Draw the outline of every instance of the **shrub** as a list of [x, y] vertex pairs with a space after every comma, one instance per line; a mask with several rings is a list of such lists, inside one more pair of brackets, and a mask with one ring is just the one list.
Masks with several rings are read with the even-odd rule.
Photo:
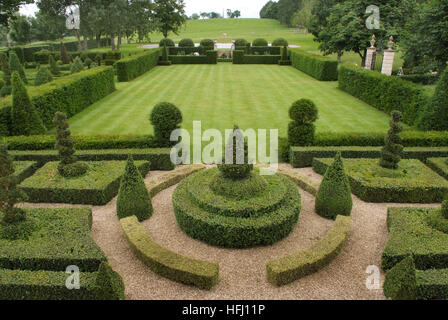
[[288, 47], [289, 45], [288, 41], [286, 39], [282, 38], [277, 38], [279, 39], [274, 40], [272, 44], [273, 47]]
[[[24, 51], [22, 47], [20, 47], [16, 46], [11, 49], [18, 57], [20, 62], [22, 65], [26, 62], [24, 54]], [[11, 55], [11, 50], [10, 53]]]
[[200, 45], [204, 47], [214, 48], [215, 44], [213, 40], [209, 39], [203, 39], [202, 41], [201, 39]]
[[316, 213], [326, 218], [335, 219], [337, 215], [350, 216], [353, 205], [350, 184], [346, 175], [345, 172], [344, 166], [340, 152], [338, 152], [332, 165], [328, 169], [325, 174], [317, 195], [315, 207]]
[[441, 211], [444, 218], [448, 219], [448, 200], [444, 200], [442, 203]]
[[390, 114], [394, 109], [403, 113], [403, 121], [407, 124], [413, 126], [423, 110], [428, 101], [429, 97], [424, 93], [424, 88], [407, 81], [402, 80], [397, 77], [392, 77], [358, 67], [345, 65], [340, 67], [339, 72], [339, 88], [343, 90], [376, 108]]
[[195, 47], [194, 41], [191, 39], [182, 39], [181, 41], [180, 39], [179, 46], [180, 48], [193, 47]]
[[26, 84], [28, 83], [23, 66], [22, 66], [18, 57], [15, 52], [10, 52], [9, 61], [9, 70], [12, 75], [14, 71], [15, 72], [18, 72], [23, 82]]
[[95, 57], [95, 60], [98, 66], [101, 66], [102, 60], [102, 56], [101, 54], [97, 54]]
[[62, 63], [65, 65], [70, 63], [70, 60], [67, 53], [67, 50], [63, 42], [61, 42], [60, 47], [60, 52]]
[[160, 53], [160, 49], [154, 49], [140, 53], [130, 57], [117, 61], [115, 65], [117, 72], [118, 77], [118, 81], [123, 82], [129, 81], [145, 73], [150, 70], [156, 66], [159, 59]]
[[416, 270], [414, 262], [412, 257], [408, 256], [395, 266], [391, 269], [387, 271], [385, 280], [383, 288], [385, 296], [394, 300], [416, 300], [418, 292], [416, 276]]
[[53, 55], [50, 55], [49, 58], [49, 62], [50, 70], [53, 75], [58, 76], [60, 73], [59, 66], [56, 61]]
[[36, 75], [35, 82], [35, 86], [39, 86], [49, 82], [53, 81], [53, 78], [51, 73], [47, 67], [43, 66], [41, 67], [40, 67]]
[[162, 39], [159, 43], [159, 46], [162, 47], [166, 46], [167, 47], [175, 47], [175, 45], [174, 41], [168, 38], [166, 38]]
[[0, 91], [5, 85], [5, 81], [2, 79], [0, 79]]
[[155, 138], [160, 147], [169, 147], [174, 144], [170, 140], [171, 133], [175, 130], [180, 128], [180, 124], [182, 123], [183, 119], [181, 111], [173, 104], [166, 102], [161, 102], [155, 106], [151, 113], [150, 117], [150, 121], [154, 128]]
[[46, 129], [41, 119], [39, 114], [32, 103], [30, 99], [27, 91], [18, 72], [14, 72], [12, 75], [12, 100], [13, 100], [11, 112], [11, 119], [14, 124], [13, 133], [15, 135], [31, 135], [42, 134], [46, 132]]
[[318, 118], [318, 110], [316, 106], [313, 101], [306, 99], [302, 99], [295, 102], [291, 107], [289, 111], [289, 115], [292, 120], [289, 124], [288, 131], [288, 137], [290, 145], [295, 146], [309, 146], [314, 143], [315, 135], [315, 127], [314, 123]]
[[236, 39], [235, 42], [235, 47], [246, 47], [248, 45], [248, 41], [244, 39]]
[[0, 66], [1, 70], [3, 73], [3, 79], [5, 83], [5, 86], [10, 86], [11, 84], [10, 78], [11, 76], [11, 72], [10, 72], [8, 59], [5, 53], [0, 53]]
[[124, 175], [121, 181], [117, 202], [117, 214], [120, 220], [121, 219], [135, 215], [140, 222], [148, 219], [152, 216], [153, 210], [150, 197], [143, 178], [140, 172], [135, 165], [132, 157], [130, 154], [126, 167]]
[[442, 74], [436, 88], [435, 93], [431, 100], [426, 106], [421, 116], [418, 120], [418, 127], [423, 130], [435, 130], [439, 131], [448, 130], [448, 67]]
[[313, 77], [318, 80], [323, 81], [334, 81], [338, 79], [338, 62], [332, 59], [318, 55], [313, 54], [299, 49], [290, 49], [292, 66], [301, 71]]
[[403, 129], [403, 126], [398, 122], [402, 121], [402, 113], [398, 111], [394, 111], [390, 114], [392, 115], [392, 119], [390, 123], [390, 129], [387, 136], [385, 140], [385, 145], [382, 150], [382, 154], [380, 162], [380, 165], [385, 168], [392, 169], [397, 169], [401, 158], [404, 147], [401, 144], [402, 140], [399, 134]]
[[88, 69], [90, 69], [93, 62], [89, 57], [87, 57], [84, 62], [85, 66], [87, 66]]
[[84, 65], [82, 61], [79, 57], [76, 57], [71, 66], [70, 73], [73, 74], [78, 73], [84, 70]]
[[243, 59], [244, 64], [278, 64], [281, 57], [280, 55], [245, 55]]
[[254, 40], [253, 39], [252, 46], [257, 47], [268, 47], [269, 45], [268, 41], [266, 39], [260, 38], [258, 38]]

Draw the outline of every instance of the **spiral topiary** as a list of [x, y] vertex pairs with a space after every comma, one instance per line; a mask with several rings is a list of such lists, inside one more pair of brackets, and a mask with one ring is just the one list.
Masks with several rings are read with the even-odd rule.
[[162, 39], [159, 43], [159, 47], [165, 47], [163, 46], [170, 47], [175, 47], [175, 45], [174, 41], [168, 38], [166, 38]]
[[217, 165], [221, 173], [225, 178], [233, 180], [240, 180], [248, 178], [253, 169], [253, 164], [249, 164], [248, 153], [248, 147], [245, 141], [244, 136], [241, 130], [236, 126], [235, 126], [234, 130], [228, 141], [226, 145], [226, 159], [224, 160], [225, 164]]
[[269, 45], [267, 40], [262, 38], [258, 38], [256, 39], [252, 42], [252, 46], [257, 47], [267, 47]]
[[195, 44], [193, 40], [186, 38], [188, 39], [183, 39], [179, 42], [179, 46], [180, 48], [195, 47]]
[[402, 153], [404, 148], [402, 144], [401, 146], [402, 139], [398, 134], [403, 131], [403, 127], [400, 123], [403, 118], [402, 113], [398, 111], [392, 111], [391, 115], [392, 119], [390, 122], [390, 129], [387, 136], [385, 140], [385, 145], [382, 150], [382, 156], [380, 161], [380, 165], [384, 168], [393, 169], [398, 169], [398, 165], [401, 160]]
[[177, 108], [174, 104], [166, 102], [161, 102], [155, 106], [150, 116], [150, 121], [154, 128], [155, 139], [159, 147], [169, 147], [173, 145], [173, 142], [170, 141], [171, 134], [174, 130], [179, 129], [183, 119], [181, 111]]
[[289, 111], [289, 115], [292, 120], [289, 124], [288, 131], [288, 137], [290, 145], [295, 146], [309, 146], [313, 144], [315, 137], [315, 127], [314, 123], [318, 118], [318, 110], [314, 102], [308, 99], [302, 99], [293, 103]]
[[287, 40], [283, 38], [277, 38], [277, 39], [273, 41], [272, 46], [283, 47], [288, 46], [289, 44]]

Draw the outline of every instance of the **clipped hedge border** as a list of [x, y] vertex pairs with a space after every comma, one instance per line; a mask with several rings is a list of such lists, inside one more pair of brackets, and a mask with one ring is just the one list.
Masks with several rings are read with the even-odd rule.
[[119, 60], [115, 63], [115, 67], [117, 71], [118, 81], [121, 82], [126, 82], [132, 80], [154, 68], [157, 64], [160, 56], [160, 49], [151, 49], [153, 50], [146, 51], [124, 59]]
[[337, 61], [323, 56], [317, 55], [298, 49], [289, 49], [291, 62], [293, 67], [309, 75], [318, 80], [323, 81], [334, 81], [338, 80], [338, 63]]
[[397, 77], [390, 77], [386, 75], [354, 66], [341, 66], [339, 73], [339, 88], [344, 91], [376, 108], [389, 114], [392, 110], [397, 110], [403, 113], [404, 122], [409, 125], [413, 126], [428, 102], [429, 97], [425, 92], [423, 87], [401, 79]]
[[169, 58], [172, 64], [217, 64], [218, 58], [217, 51], [207, 51], [205, 55], [195, 56], [191, 55], [180, 56], [174, 55], [170, 55]]
[[443, 177], [448, 180], [448, 158], [429, 158], [426, 163], [428, 167], [429, 167]]
[[325, 237], [311, 248], [300, 252], [270, 261], [266, 264], [267, 276], [268, 280], [273, 284], [277, 286], [286, 285], [306, 276], [317, 272], [332, 262], [337, 257], [345, 243], [350, 232], [351, 218], [339, 215], [334, 224]]
[[26, 161], [22, 162], [27, 166], [24, 169], [19, 172], [18, 172], [16, 168], [15, 174], [17, 178], [17, 183], [20, 183], [26, 179], [34, 174], [40, 167], [40, 166], [37, 162], [31, 161]]
[[201, 289], [209, 290], [215, 286], [218, 281], [219, 275], [219, 264], [190, 258], [179, 255], [162, 247], [154, 241], [139, 222], [135, 216], [132, 217], [121, 219], [120, 222], [124, 235], [131, 249], [138, 259], [148, 266], [152, 271], [161, 276], [174, 281], [189, 285], [193, 285]]
[[[66, 113], [69, 118], [115, 91], [114, 69], [110, 67], [98, 67], [92, 69], [83, 71], [69, 76], [63, 77], [38, 87], [29, 88], [28, 92], [33, 103], [40, 115], [47, 129], [54, 128], [53, 120], [54, 115], [57, 111]], [[10, 136], [14, 125], [11, 120], [12, 95], [0, 100], [0, 136]]]
[[[373, 159], [381, 157], [381, 147], [291, 147], [290, 154], [290, 163], [295, 168], [311, 167], [313, 163], [313, 159], [318, 158], [334, 158], [336, 154], [340, 151], [343, 158], [366, 158]], [[417, 159], [425, 162], [428, 158], [437, 157], [448, 157], [448, 147], [433, 148], [431, 147], [426, 148], [424, 147], [413, 147], [409, 148], [405, 148], [403, 154], [403, 159]]]
[[309, 178], [293, 170], [287, 169], [282, 169], [284, 168], [278, 170], [278, 172], [292, 180], [297, 186], [316, 197], [317, 195], [320, 184], [317, 182], [313, 181]]
[[281, 47], [270, 46], [264, 47], [254, 46], [250, 46], [252, 47], [248, 47], [248, 54], [253, 55], [264, 55], [267, 51], [268, 55], [281, 55]]
[[[112, 150], [77, 150], [76, 155], [80, 161], [113, 161], [118, 160], [123, 161], [127, 160], [129, 155], [133, 156], [134, 160], [140, 160], [149, 161], [151, 170], [161, 170], [168, 171], [174, 169], [174, 165], [171, 160], [170, 155], [170, 149], [122, 149], [116, 150], [110, 149]], [[10, 151], [10, 155], [13, 156], [16, 161], [35, 161], [41, 164], [54, 161], [59, 161], [59, 155], [57, 150], [44, 150], [42, 151]]]

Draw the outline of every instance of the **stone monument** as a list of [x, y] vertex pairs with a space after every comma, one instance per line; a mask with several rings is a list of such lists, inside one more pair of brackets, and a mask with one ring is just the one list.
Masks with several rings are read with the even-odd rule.
[[370, 70], [374, 70], [376, 57], [376, 48], [375, 46], [376, 42], [376, 38], [374, 34], [372, 37], [371, 44], [370, 48], [367, 49], [367, 54], [365, 64], [365, 69]]
[[384, 51], [384, 55], [381, 74], [385, 74], [391, 76], [394, 62], [395, 50], [393, 50], [394, 40], [393, 36], [391, 36], [389, 40], [388, 47], [388, 49]]

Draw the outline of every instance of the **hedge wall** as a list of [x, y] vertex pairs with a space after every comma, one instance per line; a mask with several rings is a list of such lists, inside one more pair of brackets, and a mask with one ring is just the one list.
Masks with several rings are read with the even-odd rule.
[[217, 51], [207, 51], [205, 55], [196, 56], [192, 55], [186, 55], [182, 56], [172, 55], [169, 56], [169, 60], [174, 64], [217, 64], [217, 58], [218, 60]]
[[281, 59], [281, 55], [247, 55], [241, 50], [236, 50], [235, 52], [234, 50], [233, 60], [233, 64], [278, 64], [279, 60]]
[[[54, 115], [57, 111], [66, 113], [69, 118], [115, 91], [114, 69], [110, 67], [98, 67], [55, 80], [42, 86], [29, 88], [28, 92], [32, 101], [45, 125], [49, 129], [54, 127], [53, 121]], [[11, 121], [10, 115], [12, 104], [12, 97], [8, 96], [0, 101], [0, 136], [7, 136], [11, 135], [13, 123]]]
[[200, 46], [196, 47], [182, 47], [184, 48], [178, 47], [168, 47], [169, 53], [169, 55], [178, 55], [181, 53], [183, 53], [183, 55], [188, 55], [192, 54], [196, 52], [200, 53], [201, 55], [205, 55], [207, 51], [214, 51], [214, 46], [212, 47], [207, 47]]
[[341, 66], [339, 73], [339, 88], [380, 110], [389, 113], [395, 109], [403, 113], [404, 122], [409, 125], [413, 126], [421, 113], [428, 102], [429, 98], [422, 87], [396, 77], [392, 77], [376, 72], [353, 66]]
[[298, 49], [290, 49], [291, 54], [290, 54], [292, 66], [301, 71], [321, 81], [336, 81], [338, 78], [338, 63], [337, 61], [323, 56], [317, 55]]
[[268, 55], [281, 55], [281, 47], [273, 47], [269, 46], [265, 47], [255, 47], [253, 46], [248, 48], [248, 53], [252, 55], [266, 55], [264, 54], [268, 53]]
[[152, 49], [128, 58], [122, 59], [116, 62], [115, 65], [117, 72], [119, 82], [124, 82], [132, 80], [145, 73], [149, 71], [157, 65], [160, 55], [160, 49]]

